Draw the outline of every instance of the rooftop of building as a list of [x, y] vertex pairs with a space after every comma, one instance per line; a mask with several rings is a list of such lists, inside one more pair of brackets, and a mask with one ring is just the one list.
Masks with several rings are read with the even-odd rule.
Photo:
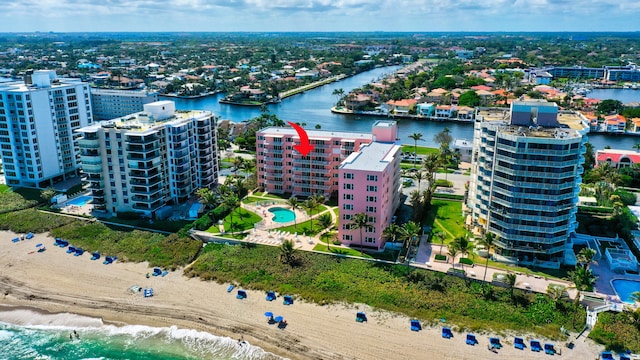
[[[101, 128], [113, 128], [130, 132], [142, 133], [156, 130], [158, 128], [173, 123], [178, 124], [189, 119], [205, 117], [211, 115], [211, 112], [199, 110], [175, 110], [172, 101], [159, 101], [145, 105], [145, 111], [136, 113], [113, 119], [99, 122], [83, 128], [78, 131], [83, 132], [94, 132]], [[164, 109], [159, 112], [153, 112], [153, 105], [157, 106], [168, 105], [166, 110]]]
[[[352, 132], [342, 131], [318, 130], [306, 130], [309, 139], [326, 139], [337, 138], [354, 139], [371, 140], [373, 139], [373, 135], [369, 133]], [[298, 136], [296, 130], [291, 127], [268, 127], [259, 131], [256, 135], [283, 136], [290, 135], [295, 137]]]
[[360, 150], [349, 155], [342, 163], [340, 167], [341, 169], [352, 170], [363, 170], [375, 172], [378, 171], [383, 171], [386, 167], [393, 159], [394, 155], [401, 149], [401, 146], [389, 143], [372, 142], [361, 147]]
[[118, 95], [140, 96], [144, 96], [157, 94], [159, 92], [146, 89], [125, 90], [119, 89], [99, 88], [95, 87], [91, 87], [91, 94]]
[[71, 85], [78, 85], [84, 83], [78, 78], [56, 78], [51, 81], [49, 86], [44, 87], [40, 87], [34, 84], [28, 84], [23, 80], [12, 80], [5, 82], [0, 82], [0, 91], [5, 92], [22, 92], [33, 91], [43, 89], [54, 89], [59, 87], [63, 87]]
[[588, 126], [586, 118], [579, 113], [571, 111], [560, 111], [557, 115], [557, 120], [560, 126], [554, 127], [527, 126], [509, 125], [511, 117], [509, 108], [478, 108], [476, 115], [476, 119], [486, 122], [504, 122], [503, 132], [518, 134], [525, 136], [551, 138], [555, 137], [564, 138], [583, 136], [577, 132], [585, 130]]

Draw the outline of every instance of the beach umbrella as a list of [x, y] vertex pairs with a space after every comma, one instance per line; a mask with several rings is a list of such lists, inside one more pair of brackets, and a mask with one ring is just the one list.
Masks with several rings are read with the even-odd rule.
[[273, 315], [273, 313], [269, 311], [268, 311], [263, 314], [267, 317], [272, 317]]
[[283, 321], [284, 317], [283, 319], [283, 316], [278, 316], [273, 319], [277, 322], [279, 322]]
[[40, 243], [39, 243], [35, 246], [38, 247], [40, 247], [44, 244]]

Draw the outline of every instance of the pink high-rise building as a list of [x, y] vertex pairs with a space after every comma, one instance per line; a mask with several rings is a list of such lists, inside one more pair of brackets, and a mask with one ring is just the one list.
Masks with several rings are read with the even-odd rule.
[[[263, 129], [256, 134], [257, 148], [257, 167], [258, 183], [265, 191], [281, 194], [291, 194], [297, 196], [308, 196], [316, 194], [337, 195], [340, 207], [339, 238], [346, 244], [360, 245], [360, 231], [349, 229], [353, 216], [358, 213], [367, 213], [370, 226], [363, 230], [362, 244], [366, 247], [380, 249], [384, 246], [381, 236], [383, 229], [389, 225], [400, 200], [400, 146], [396, 145], [397, 127], [395, 121], [377, 121], [373, 126], [371, 134], [333, 131], [307, 131], [310, 143], [316, 147], [305, 157], [292, 148], [301, 141], [294, 128], [271, 127]], [[345, 190], [345, 184], [352, 184], [351, 189]], [[350, 175], [353, 179], [344, 179]]]

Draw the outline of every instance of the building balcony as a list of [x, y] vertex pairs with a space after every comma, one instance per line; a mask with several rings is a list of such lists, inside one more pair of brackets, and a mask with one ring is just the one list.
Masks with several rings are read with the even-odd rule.
[[83, 164], [82, 166], [82, 170], [86, 173], [102, 173], [102, 164]]
[[102, 160], [101, 157], [97, 156], [91, 156], [81, 155], [80, 160], [82, 162], [83, 166], [84, 164], [89, 165], [100, 165], [102, 164]]
[[159, 149], [159, 140], [152, 141], [154, 142], [143, 144], [127, 144], [126, 149], [129, 152], [141, 152], [143, 153]]
[[159, 140], [158, 139], [157, 135], [153, 134], [154, 135], [140, 136], [128, 136], [125, 141], [125, 142], [133, 144], [151, 144], [157, 140]]
[[80, 148], [91, 149], [96, 149], [100, 148], [100, 144], [98, 139], [78, 139], [78, 144]]
[[128, 175], [133, 178], [148, 178], [158, 174], [159, 172], [158, 168], [153, 168], [149, 169], [131, 170]]
[[142, 161], [151, 160], [160, 157], [160, 153], [156, 149], [156, 151], [152, 150], [152, 151], [145, 153], [129, 153], [126, 158], [128, 160]]

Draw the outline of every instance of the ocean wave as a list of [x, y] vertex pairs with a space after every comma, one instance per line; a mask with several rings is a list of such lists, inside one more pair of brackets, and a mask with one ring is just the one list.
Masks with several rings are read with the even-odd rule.
[[52, 314], [44, 313], [27, 309], [11, 309], [13, 310], [0, 311], [0, 322], [8, 323], [28, 327], [40, 327], [63, 330], [65, 329], [100, 327], [104, 325], [103, 321], [99, 318], [91, 317], [70, 313], [58, 313]]

